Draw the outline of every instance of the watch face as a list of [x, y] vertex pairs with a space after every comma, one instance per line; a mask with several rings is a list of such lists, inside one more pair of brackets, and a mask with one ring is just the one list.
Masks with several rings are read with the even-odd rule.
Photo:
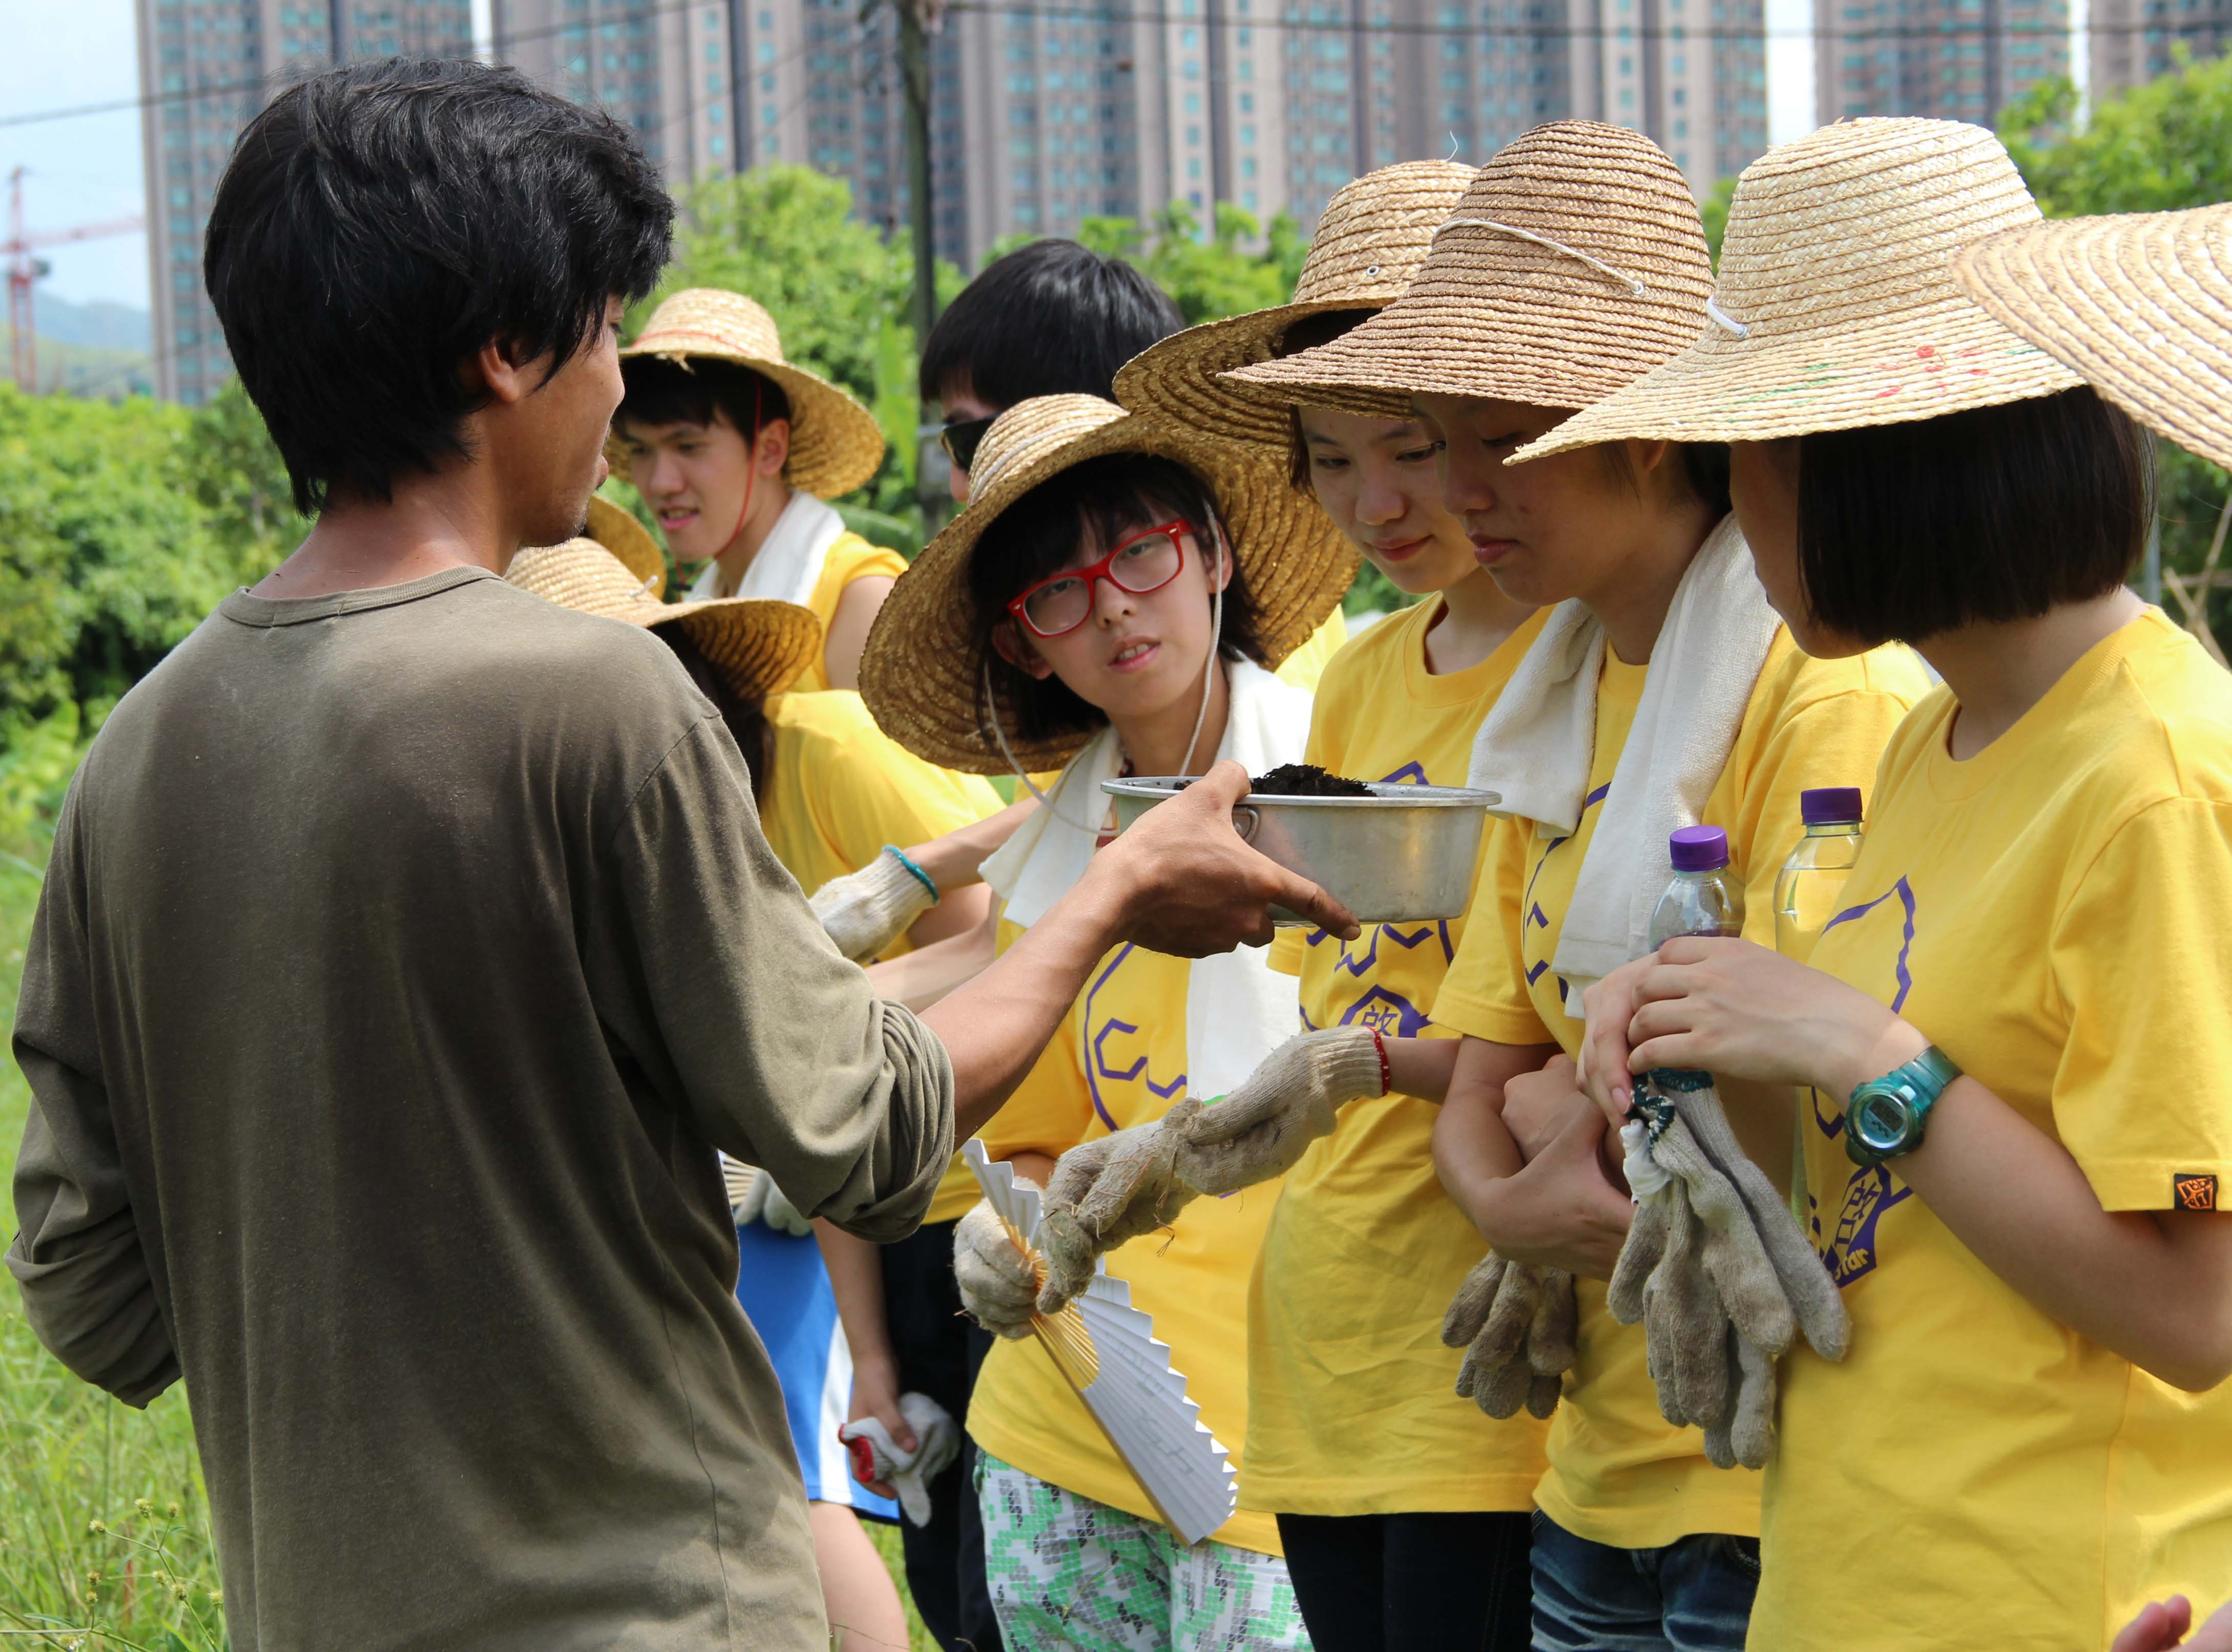
[[1872, 1091], [1856, 1098], [1849, 1118], [1849, 1125], [1859, 1140], [1873, 1150], [1886, 1151], [1904, 1143], [1911, 1123], [1911, 1111], [1904, 1096]]

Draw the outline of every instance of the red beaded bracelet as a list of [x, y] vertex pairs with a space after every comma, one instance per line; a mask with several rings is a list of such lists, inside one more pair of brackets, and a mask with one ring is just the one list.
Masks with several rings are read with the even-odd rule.
[[1379, 1093], [1384, 1097], [1392, 1090], [1392, 1067], [1384, 1037], [1377, 1027], [1368, 1027], [1373, 1040], [1379, 1060], [1381, 1089]]

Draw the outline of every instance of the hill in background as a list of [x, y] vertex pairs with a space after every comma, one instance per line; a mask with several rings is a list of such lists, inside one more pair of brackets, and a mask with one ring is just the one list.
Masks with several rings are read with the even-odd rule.
[[[151, 317], [146, 311], [107, 300], [77, 303], [42, 294], [36, 300], [37, 389], [116, 400], [135, 394], [153, 393]], [[4, 322], [0, 322], [0, 364], [12, 359], [12, 333]]]

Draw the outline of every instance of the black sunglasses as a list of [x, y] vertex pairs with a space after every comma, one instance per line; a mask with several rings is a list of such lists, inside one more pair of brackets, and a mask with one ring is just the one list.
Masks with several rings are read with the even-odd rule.
[[940, 444], [955, 468], [964, 472], [972, 470], [974, 457], [984, 435], [995, 420], [990, 417], [950, 421], [943, 426], [939, 437]]

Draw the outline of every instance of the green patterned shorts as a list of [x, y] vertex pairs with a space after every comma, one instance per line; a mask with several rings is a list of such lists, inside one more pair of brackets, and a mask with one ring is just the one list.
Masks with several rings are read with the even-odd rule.
[[1310, 1644], [1283, 1560], [1213, 1540], [1186, 1547], [1162, 1524], [1117, 1510], [1051, 1485], [980, 1451], [976, 1459], [976, 1486], [983, 1527], [987, 1583], [1002, 1634], [1014, 1652], [1307, 1652]]

